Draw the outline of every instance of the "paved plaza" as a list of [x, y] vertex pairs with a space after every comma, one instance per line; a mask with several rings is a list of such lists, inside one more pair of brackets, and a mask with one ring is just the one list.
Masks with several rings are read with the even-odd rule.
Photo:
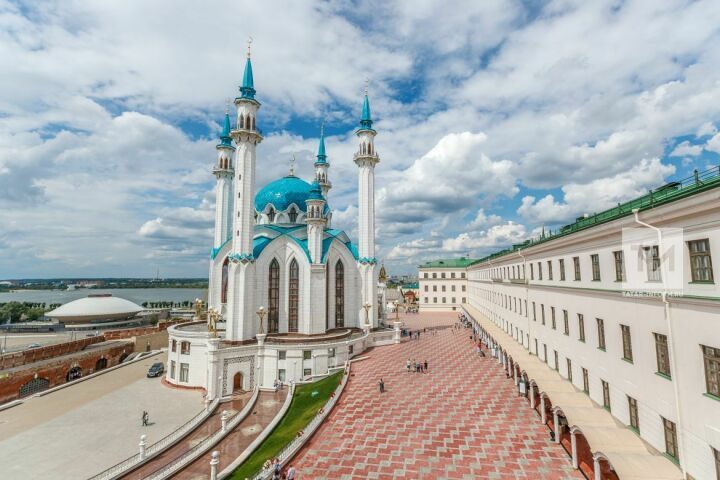
[[[147, 379], [145, 375], [151, 364], [164, 359], [164, 354], [159, 354], [88, 380], [73, 385], [42, 397], [30, 398], [23, 404], [0, 412], [0, 478], [7, 480], [38, 478], [67, 479], [87, 478], [137, 452], [140, 435], [146, 434], [149, 445], [170, 433], [198, 413], [203, 407], [202, 395], [196, 391], [171, 389], [162, 385], [160, 378]], [[149, 411], [151, 426], [141, 427], [141, 416], [143, 409]]]
[[[364, 479], [579, 479], [583, 476], [572, 468], [568, 454], [559, 445], [551, 443], [548, 429], [540, 423], [539, 417], [518, 394], [513, 382], [507, 379], [503, 369], [494, 359], [478, 357], [469, 340], [470, 330], [446, 328], [434, 334], [422, 333], [419, 340], [406, 340], [400, 345], [377, 348], [364, 355], [370, 358], [353, 364], [352, 375], [340, 401], [327, 420], [293, 462], [299, 470], [301, 479], [359, 480]], [[409, 328], [453, 324], [457, 319], [457, 313], [441, 314], [434, 313], [401, 316]], [[429, 363], [428, 373], [407, 373], [405, 363], [408, 358]], [[382, 376], [387, 392], [380, 395], [377, 384]]]

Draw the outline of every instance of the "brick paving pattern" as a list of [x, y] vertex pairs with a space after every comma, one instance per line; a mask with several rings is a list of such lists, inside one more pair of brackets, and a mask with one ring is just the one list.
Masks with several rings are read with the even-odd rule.
[[[436, 335], [422, 334], [419, 340], [406, 340], [399, 345], [374, 349], [366, 355], [370, 358], [353, 365], [353, 374], [340, 401], [324, 424], [292, 462], [298, 470], [300, 479], [475, 479], [579, 479], [583, 476], [572, 468], [569, 456], [559, 445], [551, 443], [548, 430], [525, 400], [519, 397], [515, 386], [495, 360], [476, 356], [469, 339], [470, 330], [442, 329]], [[407, 315], [404, 320], [411, 329], [415, 324], [422, 328], [435, 324], [428, 317], [443, 318], [436, 323], [453, 324], [458, 314], [433, 314]], [[429, 362], [428, 373], [406, 373], [405, 363], [408, 358]], [[387, 393], [379, 394], [377, 383], [383, 377]]]

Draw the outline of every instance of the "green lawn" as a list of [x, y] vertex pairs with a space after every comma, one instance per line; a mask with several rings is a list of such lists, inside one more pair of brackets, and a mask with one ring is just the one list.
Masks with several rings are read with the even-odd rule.
[[[271, 433], [239, 468], [235, 470], [230, 478], [234, 480], [243, 480], [254, 475], [259, 471], [266, 460], [276, 457], [282, 449], [296, 437], [298, 431], [303, 430], [315, 416], [320, 408], [322, 408], [341, 381], [343, 372], [341, 371], [312, 384], [305, 384], [297, 386], [289, 408], [285, 415]], [[312, 397], [312, 392], [319, 392], [316, 396]]]

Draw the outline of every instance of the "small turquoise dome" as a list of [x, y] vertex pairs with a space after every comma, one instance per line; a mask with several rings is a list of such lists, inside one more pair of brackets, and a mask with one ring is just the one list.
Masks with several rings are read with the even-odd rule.
[[311, 196], [312, 185], [309, 183], [295, 176], [290, 175], [269, 183], [257, 192], [255, 199], [255, 210], [262, 213], [268, 205], [272, 205], [276, 211], [286, 211], [293, 203], [301, 211], [306, 212], [306, 202]]

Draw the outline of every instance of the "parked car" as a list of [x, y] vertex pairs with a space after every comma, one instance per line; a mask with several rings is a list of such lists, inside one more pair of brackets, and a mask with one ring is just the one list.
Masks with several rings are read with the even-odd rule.
[[34, 343], [27, 346], [27, 349], [31, 349], [40, 348], [41, 346], [40, 344]]
[[164, 364], [159, 362], [157, 362], [152, 365], [148, 371], [147, 376], [148, 378], [161, 376], [164, 372]]

